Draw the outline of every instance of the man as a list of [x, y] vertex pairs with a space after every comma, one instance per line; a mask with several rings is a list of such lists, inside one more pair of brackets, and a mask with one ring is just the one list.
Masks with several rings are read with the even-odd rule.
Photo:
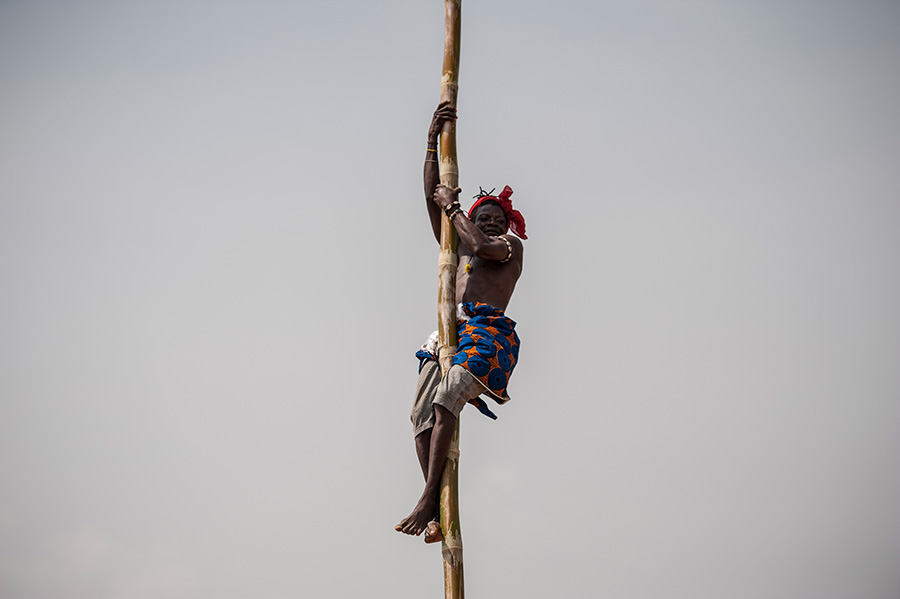
[[421, 359], [418, 387], [411, 417], [414, 429], [416, 451], [426, 481], [424, 490], [411, 514], [394, 527], [397, 531], [416, 536], [425, 531], [425, 543], [441, 541], [441, 532], [438, 517], [438, 497], [440, 480], [459, 414], [466, 403], [472, 403], [487, 416], [496, 418], [479, 396], [483, 394], [502, 404], [509, 400], [505, 386], [518, 358], [519, 339], [514, 330], [516, 324], [504, 314], [522, 270], [523, 248], [520, 238], [506, 234], [509, 230], [526, 240], [524, 220], [509, 199], [513, 191], [507, 186], [497, 197], [481, 193], [466, 217], [459, 205], [458, 196], [461, 190], [440, 185], [437, 155], [437, 138], [445, 122], [456, 119], [456, 111], [448, 101], [436, 108], [428, 133], [424, 177], [426, 205], [435, 237], [440, 242], [441, 211], [449, 215], [459, 237], [459, 264], [456, 290], [459, 346], [451, 368], [442, 379], [437, 359], [437, 336], [436, 332], [416, 355]]

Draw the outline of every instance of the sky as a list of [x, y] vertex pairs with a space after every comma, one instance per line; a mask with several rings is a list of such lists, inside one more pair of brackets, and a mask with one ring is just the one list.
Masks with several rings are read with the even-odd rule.
[[[408, 419], [416, 378], [415, 351], [436, 324], [437, 252], [423, 206], [421, 171], [427, 127], [440, 93], [444, 9], [436, 0], [203, 2], [7, 1], [0, 3], [0, 595], [6, 599], [439, 597], [443, 590], [440, 550], [392, 530], [414, 505], [422, 486]], [[471, 597], [657, 599], [894, 599], [900, 595], [900, 317], [900, 5], [895, 2], [709, 1], [465, 0], [463, 8], [458, 137], [463, 205], [479, 190], [510, 185], [528, 226], [523, 275], [508, 310], [522, 340], [521, 358], [495, 422], [468, 408], [461, 417], [460, 494], [467, 594]]]

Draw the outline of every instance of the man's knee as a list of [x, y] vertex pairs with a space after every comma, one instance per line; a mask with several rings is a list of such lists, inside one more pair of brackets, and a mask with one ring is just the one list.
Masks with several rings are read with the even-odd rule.
[[453, 412], [441, 405], [435, 403], [434, 407], [436, 426], [438, 426], [443, 422], [455, 422], [457, 418]]

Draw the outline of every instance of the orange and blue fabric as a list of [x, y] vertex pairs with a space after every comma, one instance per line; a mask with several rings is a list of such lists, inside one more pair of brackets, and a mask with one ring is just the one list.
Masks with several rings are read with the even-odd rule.
[[[499, 404], [506, 403], [510, 398], [507, 392], [508, 383], [518, 359], [520, 340], [515, 331], [516, 323], [505, 315], [499, 308], [483, 303], [466, 302], [460, 305], [468, 319], [457, 319], [458, 348], [451, 363], [462, 366], [483, 385], [486, 394]], [[480, 397], [469, 401], [485, 415], [493, 419], [497, 418]], [[437, 360], [435, 354], [422, 348], [415, 354], [420, 360], [420, 369], [425, 360]]]

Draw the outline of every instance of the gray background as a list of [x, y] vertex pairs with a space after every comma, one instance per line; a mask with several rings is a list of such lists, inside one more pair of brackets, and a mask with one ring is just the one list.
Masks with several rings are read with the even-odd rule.
[[[0, 8], [0, 594], [5, 598], [138, 598], [441, 597], [440, 549], [393, 532], [422, 489], [407, 418], [415, 377], [414, 351], [436, 323], [436, 249], [422, 208], [421, 170], [426, 128], [439, 96], [444, 11], [439, 1], [183, 2], [2, 2]], [[468, 409], [462, 417], [462, 515], [469, 597], [895, 599], [900, 595], [900, 370], [900, 6], [895, 2], [637, 2], [466, 0], [464, 11], [458, 145], [465, 202], [479, 189], [511, 185], [529, 226], [524, 275], [509, 309], [523, 340], [522, 359], [496, 423]]]

